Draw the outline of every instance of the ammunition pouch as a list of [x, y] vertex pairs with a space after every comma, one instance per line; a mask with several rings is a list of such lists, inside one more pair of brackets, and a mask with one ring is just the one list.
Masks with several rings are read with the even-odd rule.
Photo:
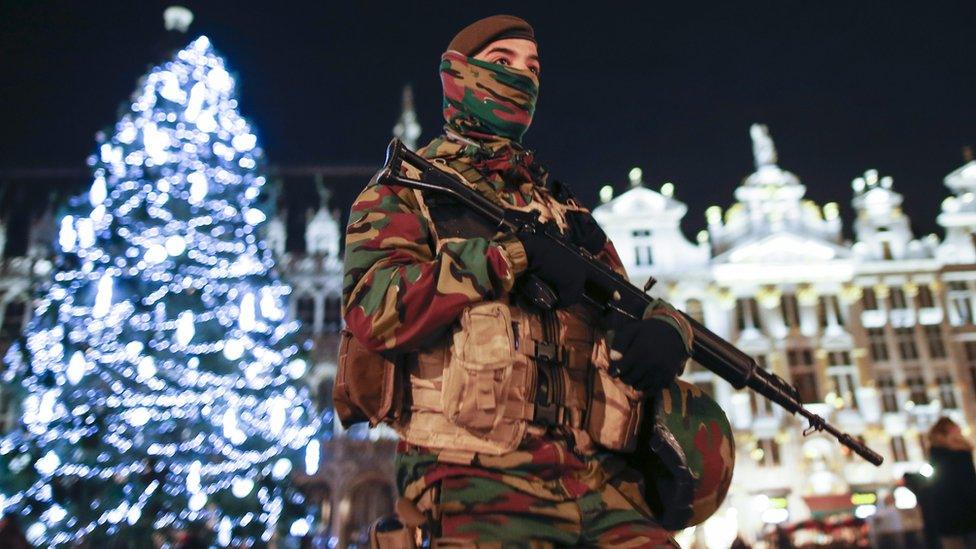
[[471, 305], [463, 313], [448, 344], [417, 353], [409, 363], [409, 414], [394, 424], [402, 438], [412, 444], [437, 450], [442, 461], [468, 462], [478, 453], [498, 455], [515, 450], [527, 434], [542, 434], [554, 428], [571, 435], [578, 451], [591, 454], [596, 445], [625, 452], [634, 448], [642, 407], [641, 394], [608, 374], [608, 349], [600, 333], [592, 327], [580, 310], [558, 311], [558, 344], [545, 341], [541, 317], [517, 306], [495, 301]]
[[348, 427], [356, 423], [367, 422], [372, 426], [395, 419], [401, 412], [404, 386], [400, 379], [402, 368], [397, 368], [396, 359], [371, 351], [363, 346], [348, 330], [343, 330], [340, 335], [340, 343], [338, 357], [338, 369], [333, 388], [333, 399], [335, 411], [343, 426]]

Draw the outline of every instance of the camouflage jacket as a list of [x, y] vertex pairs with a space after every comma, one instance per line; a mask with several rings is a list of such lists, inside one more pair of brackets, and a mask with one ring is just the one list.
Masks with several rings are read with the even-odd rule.
[[[519, 241], [511, 235], [499, 235], [492, 239], [478, 238], [442, 240], [435, 250], [432, 229], [413, 190], [378, 184], [374, 177], [352, 205], [345, 241], [344, 314], [348, 329], [368, 348], [375, 351], [413, 351], [443, 332], [467, 306], [480, 301], [497, 299], [511, 290], [516, 278], [526, 267], [525, 251]], [[572, 229], [565, 216], [569, 211], [588, 216], [588, 212], [561, 185], [556, 192], [546, 184], [544, 171], [539, 182], [528, 181], [513, 186], [494, 173], [485, 176], [469, 163], [471, 145], [441, 136], [419, 152], [426, 157], [441, 159], [485, 194], [508, 208], [537, 213], [543, 221], [552, 221], [566, 233]], [[608, 240], [598, 257], [618, 272], [626, 274], [613, 246]]]

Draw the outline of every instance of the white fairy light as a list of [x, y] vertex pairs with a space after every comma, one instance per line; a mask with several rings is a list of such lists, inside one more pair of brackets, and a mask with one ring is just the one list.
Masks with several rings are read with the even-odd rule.
[[294, 358], [287, 366], [287, 372], [290, 377], [294, 379], [299, 379], [303, 377], [307, 370], [307, 364], [305, 360], [301, 358]]
[[243, 342], [239, 339], [234, 338], [227, 341], [224, 346], [223, 355], [229, 360], [234, 361], [239, 359], [243, 356], [245, 349]]
[[94, 246], [96, 239], [96, 237], [93, 223], [91, 219], [86, 217], [78, 219], [76, 224], [77, 230], [78, 245], [82, 248], [88, 248]]
[[106, 272], [99, 281], [94, 305], [92, 309], [92, 316], [95, 318], [100, 318], [108, 314], [112, 304], [113, 294], [113, 277]]
[[275, 463], [272, 469], [272, 477], [277, 480], [282, 480], [292, 471], [292, 464], [290, 460], [286, 458], [280, 458]]
[[217, 531], [217, 540], [219, 545], [224, 546], [229, 546], [231, 543], [231, 537], [233, 525], [229, 517], [225, 516], [221, 518]]
[[51, 476], [60, 465], [61, 461], [57, 454], [52, 451], [49, 451], [35, 463], [35, 467], [42, 475]]
[[72, 355], [65, 372], [66, 377], [69, 383], [76, 385], [81, 381], [88, 369], [88, 363], [81, 351], [75, 351]]
[[196, 512], [201, 510], [205, 506], [207, 502], [207, 498], [205, 494], [201, 492], [197, 492], [192, 494], [188, 502], [188, 508], [192, 511]]
[[288, 402], [284, 397], [273, 397], [269, 405], [269, 421], [271, 432], [280, 432], [284, 427], [286, 417]]
[[165, 260], [167, 256], [167, 251], [164, 245], [156, 243], [149, 246], [144, 256], [146, 262], [150, 264], [158, 264]]
[[194, 318], [193, 313], [189, 311], [182, 311], [177, 319], [176, 340], [179, 344], [184, 346], [188, 345], [195, 335]]
[[245, 331], [249, 331], [254, 329], [256, 321], [255, 314], [255, 299], [254, 294], [249, 292], [245, 294], [241, 301], [240, 310], [238, 321], [240, 328]]
[[232, 482], [231, 489], [233, 495], [239, 498], [244, 498], [250, 493], [254, 486], [253, 480], [242, 477], [235, 477]]
[[89, 201], [93, 207], [102, 204], [107, 197], [107, 191], [105, 177], [96, 177], [92, 184], [89, 193]]
[[138, 378], [145, 379], [152, 378], [156, 373], [155, 359], [151, 356], [144, 356], [139, 362], [137, 368]]
[[191, 493], [199, 492], [202, 488], [201, 479], [202, 463], [197, 460], [190, 464], [186, 478], [186, 490]]
[[165, 242], [165, 248], [167, 253], [171, 256], [180, 256], [186, 249], [186, 242], [184, 238], [176, 235], [174, 235], [167, 238]]
[[254, 208], [249, 208], [244, 211], [244, 218], [247, 223], [253, 226], [258, 225], [266, 220], [266, 216], [260, 209]]
[[291, 525], [289, 532], [292, 536], [302, 537], [308, 534], [310, 530], [310, 526], [307, 520], [303, 518], [295, 520]]
[[320, 444], [318, 440], [311, 440], [306, 447], [305, 458], [305, 469], [307, 475], [313, 475], [318, 471], [320, 458]]
[[261, 291], [261, 298], [260, 302], [261, 314], [266, 318], [273, 321], [281, 320], [284, 316], [284, 313], [278, 305], [277, 300], [269, 287], [264, 287]]
[[62, 218], [59, 234], [59, 244], [63, 252], [70, 252], [74, 251], [77, 239], [77, 233], [74, 227], [74, 218], [69, 215]]

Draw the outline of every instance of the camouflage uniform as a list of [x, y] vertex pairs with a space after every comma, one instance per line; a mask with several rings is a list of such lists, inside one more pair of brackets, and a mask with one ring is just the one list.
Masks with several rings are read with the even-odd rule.
[[[477, 454], [467, 464], [444, 459], [445, 450], [400, 442], [397, 463], [397, 483], [402, 497], [429, 515], [429, 530], [439, 546], [475, 545], [484, 547], [589, 545], [621, 547], [674, 546], [670, 533], [655, 520], [643, 496], [642, 477], [622, 455], [601, 450], [572, 432], [537, 429], [526, 435], [516, 450], [500, 455]], [[506, 299], [526, 265], [525, 251], [514, 236], [437, 239], [428, 212], [412, 190], [373, 183], [362, 192], [352, 206], [346, 237], [344, 312], [347, 327], [363, 345], [376, 352], [410, 353], [450, 336], [447, 331], [468, 307], [486, 301]], [[546, 172], [517, 141], [530, 121], [539, 82], [533, 74], [447, 52], [442, 59], [441, 74], [444, 81], [446, 132], [419, 152], [427, 158], [439, 161], [506, 208], [534, 212], [572, 237], [574, 226], [569, 214], [589, 215], [562, 186], [549, 183]], [[689, 446], [731, 454], [731, 439], [705, 422], [686, 418], [684, 430], [703, 433], [701, 440], [688, 440]], [[674, 325], [690, 348], [690, 327], [662, 301], [649, 312]], [[731, 475], [728, 459], [716, 470], [709, 464], [703, 467], [713, 489], [728, 481]], [[620, 273], [624, 271], [610, 241], [596, 256]], [[685, 405], [690, 390], [678, 388], [670, 391]]]

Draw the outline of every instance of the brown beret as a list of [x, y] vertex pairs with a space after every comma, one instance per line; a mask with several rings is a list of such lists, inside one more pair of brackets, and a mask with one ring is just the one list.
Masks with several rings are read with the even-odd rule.
[[494, 41], [507, 38], [521, 38], [535, 42], [534, 31], [530, 24], [521, 18], [510, 15], [495, 15], [478, 20], [462, 29], [451, 41], [447, 49], [459, 52], [466, 56], [474, 56]]

